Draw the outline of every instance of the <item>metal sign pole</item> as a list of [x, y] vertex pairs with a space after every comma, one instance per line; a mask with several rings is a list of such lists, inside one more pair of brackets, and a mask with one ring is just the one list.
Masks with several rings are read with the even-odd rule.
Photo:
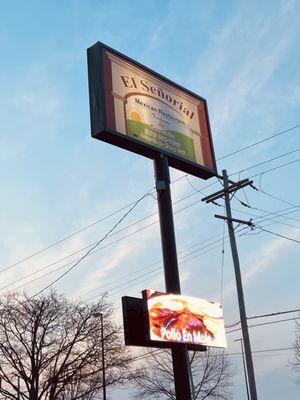
[[247, 320], [246, 313], [243, 290], [239, 260], [232, 219], [230, 200], [228, 186], [229, 188], [227, 171], [223, 169], [223, 174], [224, 192], [226, 212], [228, 228], [235, 274], [238, 298], [242, 332], [244, 344], [246, 363], [250, 394], [251, 400], [257, 400], [257, 395], [254, 371], [253, 365], [251, 348], [248, 330]]
[[[167, 157], [161, 154], [160, 157], [154, 160], [154, 165], [158, 205], [162, 246], [165, 282], [167, 293], [180, 294], [180, 285], [177, 256], [174, 225], [172, 207], [170, 187], [170, 177]], [[174, 377], [176, 397], [177, 400], [191, 400], [191, 394], [189, 374], [187, 352], [186, 346], [182, 346], [172, 350], [172, 356]]]

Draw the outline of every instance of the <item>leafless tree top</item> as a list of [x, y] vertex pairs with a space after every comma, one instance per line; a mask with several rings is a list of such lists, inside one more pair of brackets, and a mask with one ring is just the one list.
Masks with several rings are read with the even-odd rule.
[[58, 296], [55, 292], [51, 292], [32, 299], [26, 295], [11, 294], [3, 298], [0, 302], [0, 368], [1, 384], [0, 393], [3, 399], [53, 400], [72, 399], [92, 400], [102, 386], [102, 378], [101, 350], [102, 352], [100, 314], [103, 314], [104, 330], [105, 361], [107, 368], [107, 385], [112, 385], [123, 382], [128, 376], [126, 365], [129, 360], [128, 354], [121, 347], [119, 329], [112, 321], [112, 307], [103, 296], [96, 304], [73, 303], [62, 296]]

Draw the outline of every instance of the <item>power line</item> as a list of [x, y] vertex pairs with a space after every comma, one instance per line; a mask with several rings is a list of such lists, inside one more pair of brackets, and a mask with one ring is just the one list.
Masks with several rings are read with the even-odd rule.
[[294, 317], [296, 318], [280, 319], [282, 320], [273, 321], [262, 323], [255, 324], [249, 325], [247, 326], [251, 328], [253, 327], [269, 325], [274, 324], [285, 322], [291, 321], [298, 320], [300, 319], [300, 317]]
[[[252, 353], [261, 354], [259, 353], [282, 352], [280, 351], [294, 350], [296, 349], [295, 345], [294, 347], [288, 347], [276, 348], [264, 349], [256, 350], [252, 351]], [[168, 351], [167, 349], [163, 350], [159, 349], [157, 349], [150, 352], [134, 357], [129, 362], [141, 360], [149, 357], [153, 354], [161, 354]], [[224, 356], [234, 356], [243, 354], [241, 352], [237, 352], [227, 353], [224, 352]], [[217, 357], [220, 355], [214, 354], [210, 354], [210, 357]]]
[[[220, 247], [223, 245], [221, 244], [218, 245], [213, 247], [208, 250], [205, 251], [181, 263], [182, 264], [186, 262], [190, 261], [210, 251]], [[155, 272], [157, 272], [158, 268], [149, 273], [143, 274], [138, 278], [133, 280], [133, 281], [137, 281], [138, 279], [142, 279], [145, 275], [149, 275]], [[87, 301], [89, 301], [97, 297], [101, 294], [104, 294], [101, 291], [99, 295], [99, 293], [93, 296], [88, 298]], [[248, 227], [243, 227], [238, 231], [239, 233], [245, 230], [246, 229], [250, 230], [249, 229]], [[113, 287], [107, 292], [111, 294], [113, 290], [117, 289], [117, 287]], [[195, 252], [202, 250], [205, 248], [209, 247], [212, 243], [208, 245], [201, 248], [196, 251]], [[135, 286], [136, 285], [130, 285], [125, 287], [125, 289], [131, 288]], [[122, 286], [126, 285], [131, 282], [129, 281], [125, 281], [122, 285]], [[117, 293], [113, 293], [114, 296], [124, 290], [124, 288], [120, 291], [115, 292]], [[240, 323], [238, 322], [231, 325], [226, 327], [229, 327], [234, 326]], [[221, 239], [213, 243], [221, 242], [224, 239]], [[243, 233], [238, 236], [243, 236], [247, 233]], [[99, 290], [104, 287], [103, 286], [99, 288], [95, 290]], [[193, 253], [190, 253], [185, 256], [188, 256]], [[185, 257], [180, 257], [181, 259]], [[220, 236], [220, 233], [219, 235], [216, 236]], [[227, 239], [226, 244], [228, 241]], [[228, 238], [228, 236], [225, 237]]]
[[[115, 215], [127, 208], [133, 205], [135, 201], [124, 206], [110, 214], [98, 220], [93, 222], [74, 232], [39, 250], [35, 252], [30, 255], [23, 258], [8, 266], [3, 268], [0, 272], [4, 272], [48, 250], [52, 248], [74, 236], [78, 234]], [[218, 159], [219, 160], [237, 153], [251, 147], [261, 143], [274, 137], [298, 128], [300, 125], [297, 125], [284, 131], [278, 133], [262, 140], [249, 145], [232, 153], [230, 153]], [[196, 189], [189, 180], [187, 174], [182, 176], [171, 182], [174, 183], [182, 179], [186, 178], [191, 186], [198, 192], [214, 185], [218, 182], [217, 181], [210, 184], [201, 189]], [[194, 194], [191, 194], [180, 200], [183, 200]], [[274, 168], [276, 169], [289, 164], [290, 163]], [[247, 168], [240, 171], [238, 172], [244, 172]], [[270, 170], [266, 171], [261, 173], [269, 172]], [[151, 195], [151, 191], [147, 194]], [[298, 161], [297, 159], [292, 162]], [[284, 156], [282, 155], [277, 157]], [[271, 160], [265, 161], [267, 162]]]
[[[283, 319], [281, 320], [265, 322], [266, 323], [260, 323], [256, 324], [248, 325], [248, 328], [251, 328], [260, 326], [264, 326], [274, 324], [291, 321], [298, 320], [300, 319], [300, 317], [296, 317], [296, 318]], [[226, 334], [227, 334], [239, 331], [241, 330], [241, 327], [240, 327], [233, 330], [227, 331]]]
[[272, 171], [279, 169], [288, 165], [291, 165], [292, 164], [300, 161], [300, 158], [293, 160], [289, 162], [282, 164], [276, 167], [274, 167], [270, 169], [266, 170], [256, 174], [249, 177], [249, 179], [252, 178], [256, 177], [262, 174], [265, 174]]
[[275, 312], [266, 314], [257, 315], [249, 317], [247, 317], [248, 320], [260, 318], [271, 317], [286, 314], [298, 312], [300, 312], [300, 309], [291, 309], [293, 310], [288, 310]]
[[[31, 280], [23, 285], [18, 286], [13, 290], [17, 290], [34, 282], [52, 274], [72, 264], [80, 259], [72, 261], [57, 268], [41, 276]], [[129, 234], [102, 247], [91, 252], [89, 255], [95, 254], [97, 252], [122, 240], [123, 240], [144, 229], [151, 225], [155, 224], [152, 223]], [[31, 276], [35, 275], [48, 267], [53, 265], [53, 263], [45, 267], [25, 276], [5, 286], [0, 288], [2, 290], [7, 288]], [[204, 243], [221, 235], [219, 234], [213, 236], [210, 238], [200, 242], [185, 249], [179, 253], [182, 253], [195, 247], [202, 243]], [[162, 262], [160, 261], [142, 269], [147, 269]], [[198, 251], [205, 248], [210, 246], [216, 242], [213, 242], [202, 248], [198, 249]], [[186, 257], [197, 251], [191, 252], [184, 256]], [[128, 274], [125, 276], [128, 277]], [[180, 257], [183, 258], [185, 257]]]
[[[222, 246], [220, 244], [198, 254], [181, 262], [181, 265], [194, 259], [215, 249]], [[131, 282], [131, 281], [127, 281], [120, 285], [116, 287], [111, 288], [107, 293], [108, 293], [115, 296], [117, 294], [121, 292], [122, 291], [118, 291], [114, 293], [110, 293], [120, 287], [126, 285]], [[154, 270], [153, 270], [148, 273], [143, 274], [137, 278], [132, 280], [133, 281], [135, 281], [153, 273], [159, 271], [157, 270], [162, 269], [162, 265]], [[99, 293], [87, 299], [87, 301], [89, 301], [97, 297], [102, 294], [104, 293], [102, 292]], [[122, 290], [131, 288], [136, 285], [130, 285], [122, 288]], [[190, 255], [188, 254], [182, 258], [188, 257]], [[202, 250], [203, 249], [199, 249], [198, 251]]]
[[[71, 264], [73, 263], [71, 262], [48, 273], [42, 276], [32, 280], [31, 281], [26, 283], [25, 285], [26, 286], [31, 283], [44, 277], [49, 275], [54, 272]], [[189, 253], [184, 256], [180, 257], [180, 259], [182, 259], [191, 255], [192, 254], [204, 249], [224, 239], [221, 239], [215, 242], [211, 243], [210, 243], [206, 246], [202, 247], [199, 249], [195, 251]], [[220, 247], [220, 245], [211, 248], [207, 251], [205, 251], [185, 261], [190, 261], [195, 258], [200, 256], [201, 255], [218, 247]], [[144, 274], [139, 277], [140, 278], [135, 278], [133, 281], [140, 279], [149, 274], [155, 272], [154, 270], [149, 273]], [[218, 234], [218, 235], [213, 236], [209, 239], [202, 241], [202, 243], [219, 236], [222, 234]], [[181, 252], [184, 252], [196, 246], [197, 245], [193, 245]], [[132, 281], [127, 281], [123, 283], [124, 284], [117, 286], [123, 286], [126, 284], [130, 283]], [[113, 287], [108, 291], [110, 292], [116, 289], [117, 287]], [[239, 232], [243, 231], [243, 230], [247, 229], [247, 227], [243, 227]], [[88, 299], [89, 300], [99, 296], [99, 294]], [[22, 285], [16, 288], [15, 289], [15, 290], [25, 286]], [[134, 285], [129, 285], [131, 286], [126, 287], [126, 289], [131, 287]], [[246, 234], [247, 233], [242, 234], [238, 236], [242, 236]], [[6, 286], [10, 286], [16, 283], [17, 282], [15, 282], [10, 285]], [[149, 267], [150, 267], [156, 264], [151, 264]], [[96, 250], [94, 251], [96, 252], [100, 250], [100, 249]], [[124, 237], [129, 236], [128, 234]], [[161, 262], [157, 262], [156, 265], [157, 264]], [[148, 267], [147, 267], [143, 269], [147, 269]], [[35, 272], [38, 273], [39, 271]], [[154, 269], [157, 270], [159, 269]]]
[[[256, 211], [260, 211], [266, 213], [265, 215], [259, 216], [252, 213], [247, 212], [236, 209], [232, 209], [239, 212], [257, 217], [259, 219], [264, 218], [270, 215], [273, 215], [277, 217], [281, 217], [288, 220], [292, 220], [298, 222], [300, 222], [300, 220], [297, 219], [292, 217], [286, 217], [286, 215], [292, 214], [299, 211], [298, 209], [294, 209], [299, 207], [292, 206], [278, 211], [270, 211], [256, 207], [246, 205], [248, 206], [246, 207]], [[245, 206], [243, 202], [241, 202], [236, 196], [235, 199], [239, 201], [241, 205]], [[292, 210], [294, 211], [289, 211]]]
[[[251, 352], [253, 353], [260, 353], [273, 352], [280, 351], [293, 350], [297, 347], [285, 347], [283, 348], [277, 348], [269, 349], [255, 350]], [[228, 355], [236, 355], [241, 354], [243, 353], [228, 353]]]
[[10, 269], [46, 251], [69, 239], [90, 228], [98, 224], [99, 223], [104, 221], [124, 210], [129, 207], [136, 203], [134, 202], [133, 202], [126, 205], [106, 216], [89, 224], [70, 234], [64, 237], [37, 251], [28, 256], [25, 257], [17, 261], [16, 262], [5, 267], [0, 270], [0, 273]]
[[49, 288], [54, 284], [64, 277], [66, 275], [73, 269], [82, 261], [109, 235], [133, 210], [153, 189], [151, 187], [151, 190], [149, 191], [137, 200], [133, 205], [118, 221], [97, 243], [87, 252], [76, 262], [66, 271], [53, 281], [38, 292], [34, 295], [31, 297], [33, 298]]
[[[23, 277], [12, 283], [0, 288], [0, 290], [4, 289], [37, 273], [49, 268], [70, 257], [81, 252], [90, 247], [92, 247], [88, 253], [91, 255], [115, 244], [133, 235], [158, 223], [158, 220], [157, 220], [134, 231], [130, 233], [95, 250], [93, 250], [96, 246], [97, 241], [73, 252], [47, 265], [32, 273], [28, 274], [24, 277]], [[157, 213], [153, 213], [121, 229], [106, 237], [110, 237], [127, 229], [146, 219], [151, 217]], [[52, 271], [38, 278], [33, 280], [34, 281], [38, 280], [71, 264], [78, 261], [81, 258], [70, 262], [64, 265], [59, 267]], [[174, 214], [184, 211], [192, 206], [201, 202], [201, 200], [196, 200], [198, 201], [193, 202], [182, 208], [175, 211]], [[177, 203], [183, 200], [184, 198], [176, 202]], [[21, 286], [15, 289], [23, 287]], [[220, 236], [217, 235], [213, 237]]]
[[[246, 214], [254, 216], [253, 222], [254, 221], [259, 220], [261, 220], [257, 222], [273, 221], [277, 223], [291, 227], [298, 229], [300, 229], [300, 227], [295, 225], [289, 224], [285, 222], [274, 219], [275, 218], [284, 218], [284, 220], [294, 220], [298, 222], [300, 222], [300, 220], [293, 218], [286, 217], [284, 216], [297, 211], [299, 210], [295, 210], [287, 213], [280, 214], [275, 212], [268, 212], [264, 210], [255, 207], [249, 206], [247, 206], [248, 208], [261, 211], [267, 212], [268, 213], [263, 216], [259, 216], [252, 213], [244, 213]], [[270, 215], [274, 215], [276, 217], [272, 218], [265, 218], [265, 217]], [[235, 198], [243, 205], [245, 204], [236, 197]], [[235, 211], [242, 212], [244, 211], [237, 210]], [[291, 208], [289, 208], [285, 210], [289, 210]]]
[[[47, 267], [49, 267], [74, 255], [85, 250], [86, 249], [93, 246], [96, 242], [94, 242], [77, 250], [65, 256], [41, 269], [42, 270]], [[157, 214], [157, 212], [150, 214], [121, 229], [108, 236], [109, 237], [113, 236], [127, 229], [132, 227], [145, 220]], [[0, 273], [4, 272], [14, 267], [24, 261], [25, 259], [23, 259], [1, 270], [0, 269]], [[33, 255], [26, 257], [26, 261], [27, 260], [35, 256], [35, 254], [31, 254]], [[145, 227], [146, 228], [155, 224], [159, 222], [157, 221], [155, 222], [150, 224]], [[187, 196], [184, 198], [179, 200], [178, 202], [182, 201], [189, 196]], [[139, 233], [140, 230], [135, 231]], [[116, 242], [112, 242], [113, 245]], [[43, 251], [41, 249], [40, 253]], [[192, 205], [194, 204], [196, 203], [192, 203]], [[104, 247], [100, 248], [103, 249]]]
[[277, 200], [283, 203], [299, 208], [300, 206], [298, 205], [296, 205], [288, 201], [281, 199], [278, 197], [262, 189], [261, 185], [261, 181], [263, 177], [264, 173], [263, 172], [260, 176], [259, 183], [259, 189], [255, 188], [257, 190], [261, 192], [267, 196]]
[[[91, 255], [101, 250], [129, 237], [146, 228], [153, 225], [158, 222], [154, 222], [139, 229], [131, 233], [104, 246], [96, 250], [91, 252], [89, 255]], [[1, 290], [13, 285], [16, 283], [36, 274], [56, 264], [64, 259], [68, 258], [68, 256], [67, 256], [61, 259], [57, 260], [57, 261], [47, 265], [39, 270], [27, 275], [26, 276], [21, 278], [16, 281], [1, 288], [0, 289]], [[61, 266], [37, 278], [30, 281], [25, 284], [26, 285], [27, 285], [45, 277], [57, 271], [70, 265], [77, 260], [75, 260]], [[216, 237], [220, 236], [220, 234], [216, 235], [214, 235], [214, 236], [188, 248], [182, 251], [186, 251], [189, 249]], [[23, 287], [24, 285], [21, 285], [14, 289], [16, 290]], [[78, 252], [77, 250], [76, 252], [71, 254], [70, 256]], [[183, 209], [177, 211], [181, 211], [185, 209], [184, 207]], [[81, 252], [84, 249], [80, 249]], [[218, 247], [220, 246], [215, 246]]]
[[262, 231], [272, 234], [285, 239], [293, 242], [298, 243], [300, 244], [300, 241], [293, 238], [288, 237], [277, 233], [269, 230], [267, 230], [260, 226], [258, 226], [256, 227]]
[[277, 224], [279, 224], [290, 227], [297, 229], [300, 229], [300, 227], [295, 225], [290, 224], [285, 222], [274, 219], [275, 218], [277, 218], [275, 217], [273, 218], [268, 218], [263, 221], [272, 221], [276, 223]]
[[[54, 247], [55, 243], [37, 252], [30, 255], [0, 270], [0, 273], [4, 272], [15, 267], [23, 262], [32, 258], [39, 253], [39, 254], [45, 251], [49, 248]], [[131, 227], [157, 214], [156, 212], [146, 216], [123, 228], [113, 233], [113, 235], [109, 235], [108, 237], [115, 235]], [[61, 258], [53, 263], [52, 263], [47, 266], [51, 266], [59, 262], [88, 248], [93, 246], [97, 242], [94, 242], [66, 256]], [[197, 193], [191, 193], [178, 200], [172, 203], [173, 205], [177, 204], [195, 195]], [[175, 210], [174, 214], [194, 205], [201, 202], [199, 200], [193, 203], [180, 210]], [[106, 219], [115, 214], [119, 212], [123, 209], [128, 208], [128, 205], [123, 208], [118, 210], [110, 215], [103, 218], [102, 220]], [[145, 227], [149, 227], [159, 222], [157, 220], [156, 222], [148, 225]], [[213, 183], [202, 188], [205, 189], [211, 186], [216, 183]], [[61, 242], [67, 239], [66, 238], [59, 241]], [[73, 236], [77, 233], [75, 232], [71, 235]], [[85, 230], [83, 227], [80, 231]], [[182, 178], [182, 177], [177, 179], [177, 181]], [[135, 203], [131, 203], [131, 205], [133, 204]]]
[[300, 148], [298, 148], [291, 151], [284, 153], [272, 158], [256, 164], [250, 166], [233, 173], [230, 174], [230, 176], [235, 176], [233, 175], [241, 174], [241, 173], [250, 169], [252, 169], [259, 166], [264, 165], [268, 163], [283, 157], [294, 153], [300, 151]]
[[[190, 261], [214, 249], [221, 247], [221, 244], [211, 248], [181, 263], [182, 264], [186, 262]], [[220, 242], [224, 239], [221, 239], [217, 241], [201, 248], [194, 252], [195, 253], [206, 248], [215, 243]], [[100, 292], [100, 294], [95, 295], [87, 299], [88, 301], [99, 296], [99, 295], [104, 293]], [[246, 229], [250, 229], [247, 227], [243, 227], [238, 231], [239, 233], [245, 230]], [[112, 291], [116, 289], [116, 287], [113, 287], [107, 292], [111, 294]], [[125, 289], [131, 288], [136, 285], [128, 285], [130, 286], [126, 286]], [[122, 285], [122, 286], [126, 285], [131, 282], [125, 281]], [[134, 281], [135, 281], [144, 277], [143, 273], [138, 279], [134, 279]], [[150, 273], [154, 273], [159, 269], [155, 269]], [[112, 295], [116, 295], [122, 291], [117, 291], [117, 292]], [[247, 233], [242, 233], [238, 236], [243, 236]], [[185, 256], [188, 256], [192, 254], [193, 253], [190, 253]], [[101, 290], [102, 287], [95, 290]], [[181, 260], [185, 257], [180, 257]], [[215, 237], [222, 235], [220, 234]], [[187, 250], [183, 250], [183, 252], [185, 251]], [[147, 274], [144, 275], [148, 275], [148, 272]], [[225, 237], [228, 238], [228, 236]], [[213, 238], [214, 237], [210, 238], [213, 239]], [[228, 242], [227, 240], [226, 243]]]
[[[213, 247], [193, 257], [188, 259], [183, 262], [181, 262], [181, 265], [186, 262], [188, 262], [210, 251], [220, 247], [223, 245], [221, 244], [218, 245]], [[92, 297], [87, 299], [88, 300], [90, 300], [97, 297], [101, 294], [103, 294], [103, 292], [100, 292], [100, 294], [98, 294]], [[126, 289], [131, 288], [135, 285], [130, 285], [125, 288]], [[112, 288], [109, 292], [109, 293], [113, 290], [116, 288]], [[112, 295], [115, 295], [119, 293], [120, 291], [117, 292]], [[242, 228], [239, 232], [245, 229], [247, 228]], [[224, 239], [220, 239], [219, 242], [220, 242]], [[126, 285], [129, 282], [125, 282]], [[228, 240], [225, 242], [228, 243]], [[243, 236], [243, 233], [242, 235], [239, 236]], [[228, 236], [225, 237], [228, 238]], [[198, 249], [201, 250], [203, 249]], [[208, 247], [207, 245], [206, 247]], [[124, 291], [124, 288], [123, 289]]]
[[[193, 194], [188, 195], [174, 203], [174, 204], [184, 200], [185, 199], [195, 194], [196, 193], [191, 193]], [[70, 254], [69, 256], [71, 256], [79, 252], [84, 250], [84, 249], [89, 247], [93, 245], [89, 245], [84, 248], [79, 250], [74, 253]], [[195, 204], [199, 202], [200, 201], [197, 201], [180, 210], [178, 210], [178, 212], [182, 211], [182, 210]], [[58, 259], [55, 263], [50, 264], [50, 266], [55, 265], [53, 264], [57, 263], [63, 259]], [[202, 189], [204, 189], [211, 186], [215, 184], [217, 182], [215, 182], [211, 184]], [[186, 176], [183, 176], [177, 179], [178, 181]], [[125, 228], [121, 229], [123, 230], [129, 228], [127, 227]], [[282, 165], [277, 167], [275, 168], [280, 168]], [[88, 253], [92, 252], [92, 248]], [[67, 256], [63, 258], [64, 259], [68, 257], [68, 256]], [[198, 193], [200, 191], [196, 189]], [[142, 219], [143, 220], [148, 217], [146, 217]], [[134, 225], [135, 224], [131, 224], [130, 226]], [[153, 215], [155, 214], [151, 214], [151, 216]], [[149, 226], [149, 225], [145, 227], [145, 228]], [[4, 270], [0, 271], [0, 272], [4, 272], [2, 271]], [[139, 222], [142, 220], [137, 221]], [[151, 223], [150, 225], [152, 225]], [[142, 229], [144, 229], [143, 227]], [[96, 251], [98, 251], [97, 249]], [[44, 267], [43, 269], [45, 269]]]
[[219, 158], [216, 160], [218, 161], [228, 157], [236, 154], [250, 148], [267, 141], [273, 138], [281, 135], [292, 131], [300, 127], [300, 124], [298, 124], [294, 126], [285, 130], [272, 135], [267, 137], [263, 139], [246, 146], [238, 150], [234, 151]]

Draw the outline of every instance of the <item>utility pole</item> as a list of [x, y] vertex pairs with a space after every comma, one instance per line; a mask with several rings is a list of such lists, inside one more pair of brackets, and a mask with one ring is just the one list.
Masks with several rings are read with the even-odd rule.
[[195, 389], [192, 370], [192, 365], [189, 353], [188, 355], [188, 364], [190, 380], [191, 390], [191, 394], [192, 400], [196, 400], [195, 393]]
[[20, 378], [18, 375], [17, 379], [18, 393], [18, 400], [20, 400]]
[[102, 368], [103, 386], [103, 400], [106, 400], [106, 383], [105, 366], [105, 355], [104, 350], [105, 352], [104, 345], [104, 340], [103, 321], [103, 313], [100, 313], [101, 331], [101, 335], [102, 353]]
[[239, 260], [233, 224], [235, 222], [246, 224], [251, 227], [254, 226], [251, 221], [245, 221], [233, 218], [232, 217], [230, 201], [230, 193], [233, 193], [240, 189], [252, 184], [253, 182], [248, 179], [245, 179], [236, 183], [231, 181], [230, 180], [231, 186], [229, 186], [229, 181], [227, 171], [223, 169], [223, 179], [224, 189], [217, 192], [202, 199], [207, 203], [213, 202], [219, 198], [224, 197], [225, 201], [226, 217], [215, 215], [218, 218], [225, 219], [227, 223], [230, 241], [232, 256], [234, 266], [238, 299], [239, 308], [245, 353], [247, 371], [251, 400], [257, 400], [257, 395], [254, 371], [251, 348], [248, 329], [246, 313], [243, 290]]
[[100, 317], [101, 338], [101, 350], [102, 370], [102, 383], [103, 391], [102, 389], [103, 396], [103, 400], [106, 400], [106, 380], [105, 361], [105, 355], [104, 336], [104, 332], [103, 317], [103, 313], [99, 312], [95, 312], [92, 316], [96, 318]]
[[[168, 293], [181, 294], [178, 266], [173, 215], [170, 186], [170, 179], [168, 161], [166, 156], [160, 154], [159, 158], [154, 159], [154, 166], [156, 186], [160, 225], [162, 249], [166, 291]], [[177, 348], [172, 350], [172, 357], [176, 398], [176, 400], [191, 400], [191, 393], [188, 360], [188, 355], [186, 345], [182, 345]]]
[[244, 352], [243, 343], [243, 339], [242, 338], [234, 340], [234, 342], [235, 342], [239, 341], [241, 346], [241, 350], [242, 356], [243, 365], [245, 381], [247, 396], [247, 400], [250, 400], [249, 394], [248, 379], [246, 370], [245, 361]]

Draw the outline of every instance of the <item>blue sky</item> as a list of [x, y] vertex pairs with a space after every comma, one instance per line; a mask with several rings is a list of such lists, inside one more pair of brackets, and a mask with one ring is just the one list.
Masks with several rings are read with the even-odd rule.
[[[90, 138], [86, 56], [86, 48], [99, 40], [146, 65], [207, 99], [217, 159], [254, 142], [299, 124], [300, 83], [299, 70], [300, 3], [296, 1], [276, 1], [154, 1], [150, 2], [132, 1], [12, 1], [2, 4], [0, 19], [0, 85], [1, 89], [0, 104], [1, 225], [0, 264], [2, 269], [28, 256], [66, 236], [113, 213], [146, 193], [154, 185], [152, 161]], [[300, 132], [299, 128], [217, 162], [220, 173], [224, 168], [233, 173], [289, 152], [296, 152], [232, 176], [236, 179], [256, 175], [253, 182], [262, 191], [247, 189], [231, 201], [236, 218], [261, 217], [261, 227], [300, 241], [299, 161], [261, 175], [263, 172], [299, 158]], [[120, 317], [120, 298], [124, 295], [138, 296], [145, 287], [164, 290], [162, 270], [150, 272], [160, 266], [161, 254], [157, 214], [106, 239], [103, 245], [115, 242], [91, 256], [57, 285], [57, 289], [74, 298], [89, 299], [107, 289]], [[299, 308], [299, 244], [265, 232], [243, 230], [238, 239], [248, 316]], [[199, 202], [203, 195], [194, 191], [215, 182], [190, 177], [181, 179], [172, 185], [175, 218], [178, 252], [197, 249], [222, 238], [223, 222], [214, 219], [214, 214], [224, 212], [221, 208]], [[179, 262], [183, 292], [189, 295], [221, 301], [221, 247], [220, 242], [189, 257]], [[267, 353], [255, 353], [254, 360], [259, 398], [297, 400], [300, 391], [294, 381], [295, 375], [286, 367], [293, 350], [284, 350]], [[121, 216], [120, 212], [31, 259], [1, 273], [1, 288], [56, 261], [101, 238]], [[253, 351], [292, 347], [294, 320], [283, 323], [250, 328]], [[232, 262], [228, 245], [225, 239], [224, 279], [222, 297], [226, 325], [239, 320]], [[155, 199], [148, 196], [121, 225], [121, 229], [157, 211]], [[246, 398], [240, 356], [231, 356], [236, 372], [234, 379], [234, 399]], [[62, 269], [25, 286], [29, 293], [34, 293], [48, 284], [66, 269]], [[75, 259], [84, 253], [78, 253], [8, 288], [16, 288]], [[233, 340], [242, 336], [240, 331], [228, 334], [228, 353], [239, 352], [239, 344]], [[129, 391], [111, 393], [111, 399], [129, 399]], [[221, 186], [216, 183], [203, 191], [207, 195]], [[172, 169], [172, 179], [180, 178], [185, 174]], [[249, 203], [252, 209], [242, 206], [239, 200]], [[282, 212], [288, 214], [280, 218], [272, 213]], [[154, 223], [137, 233], [133, 231]], [[278, 200], [262, 192], [277, 196]]]

